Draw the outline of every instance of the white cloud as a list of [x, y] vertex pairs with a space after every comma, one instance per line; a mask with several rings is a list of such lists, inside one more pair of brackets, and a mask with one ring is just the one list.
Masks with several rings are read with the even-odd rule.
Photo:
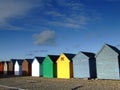
[[44, 31], [39, 34], [34, 34], [33, 36], [35, 40], [34, 43], [36, 45], [55, 45], [55, 37], [56, 39], [55, 35], [55, 31], [47, 30]]
[[8, 28], [7, 29], [15, 26], [12, 26], [9, 22], [10, 19], [14, 18], [18, 18], [23, 16], [27, 14], [28, 14], [29, 11], [37, 6], [36, 4], [36, 6], [29, 1], [27, 0], [26, 1], [22, 0], [0, 0], [0, 27], [4, 28]]

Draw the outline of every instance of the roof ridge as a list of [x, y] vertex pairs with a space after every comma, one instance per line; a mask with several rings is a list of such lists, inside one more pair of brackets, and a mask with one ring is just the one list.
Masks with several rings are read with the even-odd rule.
[[95, 53], [89, 52], [81, 52], [84, 54], [89, 57], [95, 57]]
[[120, 54], [120, 50], [116, 47], [109, 44], [104, 44], [110, 47], [112, 49], [119, 54]]

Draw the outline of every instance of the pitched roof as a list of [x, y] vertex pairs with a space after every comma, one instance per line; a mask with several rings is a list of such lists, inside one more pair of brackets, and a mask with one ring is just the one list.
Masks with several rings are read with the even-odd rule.
[[31, 64], [32, 63], [34, 59], [25, 59], [27, 62]]
[[23, 59], [16, 59], [16, 60], [20, 66], [21, 64], [22, 66]]
[[107, 44], [106, 45], [108, 46], [112, 49], [117, 53], [120, 54], [120, 50], [114, 46]]
[[5, 61], [0, 61], [0, 63], [4, 64]]
[[39, 63], [42, 63], [45, 57], [35, 57]]
[[72, 59], [75, 55], [76, 54], [67, 53], [63, 53], [71, 62], [72, 60]]
[[10, 61], [14, 64], [15, 64], [16, 60], [17, 59], [11, 59]]
[[57, 60], [59, 56], [59, 55], [48, 55], [51, 60], [52, 60], [55, 64]]
[[11, 61], [6, 61], [4, 62], [8, 64], [10, 62]]
[[89, 57], [90, 58], [95, 58], [95, 54], [90, 52], [83, 52], [82, 50], [81, 54], [82, 53]]

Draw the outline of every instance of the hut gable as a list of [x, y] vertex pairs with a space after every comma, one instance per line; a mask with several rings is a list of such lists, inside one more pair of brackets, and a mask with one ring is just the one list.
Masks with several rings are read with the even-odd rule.
[[91, 60], [95, 60], [95, 54], [90, 52], [86, 52], [80, 51], [81, 52], [77, 52], [79, 53], [75, 55], [72, 59], [72, 61], [75, 60], [74, 65], [76, 62], [76, 64], [80, 63], [81, 60], [88, 60], [86, 61]]
[[[120, 54], [120, 50], [118, 49], [114, 46], [107, 44], [105, 44], [102, 48], [98, 53], [98, 55], [97, 53], [95, 57], [99, 57], [97, 56], [105, 53], [103, 52], [107, 53], [105, 52], [110, 52], [112, 53], [108, 53], [106, 54], [110, 54], [114, 55], [113, 54], [115, 55], [119, 55]], [[101, 52], [102, 52], [102, 53], [101, 54]]]
[[76, 55], [74, 54], [66, 53], [62, 53], [68, 58], [68, 60], [72, 61], [72, 58]]
[[97, 73], [97, 77], [100, 79], [120, 79], [119, 75], [120, 77], [120, 71], [119, 73], [120, 69], [120, 67], [119, 60], [120, 62], [119, 57], [120, 53], [119, 49], [118, 49], [114, 46], [107, 44], [105, 44], [101, 49], [97, 55], [96, 54], [96, 59]]
[[66, 53], [62, 53], [59, 57], [59, 59], [55, 62], [58, 62], [64, 59], [66, 63], [67, 62], [72, 62], [72, 58], [76, 55], [74, 54]]

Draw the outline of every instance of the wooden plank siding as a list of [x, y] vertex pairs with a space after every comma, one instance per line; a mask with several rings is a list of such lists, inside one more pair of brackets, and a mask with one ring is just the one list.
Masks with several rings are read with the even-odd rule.
[[[42, 63], [45, 57], [35, 57], [32, 63], [32, 76], [38, 77], [43, 76], [43, 68]], [[37, 68], [37, 69], [36, 70], [36, 68]]]
[[95, 54], [90, 52], [78, 52], [80, 53], [76, 54], [75, 58], [74, 56], [72, 60], [73, 60], [73, 69], [74, 73], [73, 71], [74, 78], [96, 78], [96, 65]]
[[120, 52], [116, 47], [106, 44], [105, 44], [96, 56], [97, 71], [97, 78], [100, 79], [120, 79], [120, 67], [119, 69], [120, 66], [119, 61], [120, 63], [119, 54], [120, 56]]
[[0, 74], [3, 74], [4, 68], [4, 62], [2, 60], [0, 63]]
[[21, 59], [16, 59], [15, 66], [14, 67], [14, 71], [15, 75], [20, 76], [22, 75], [22, 64], [23, 60]]
[[33, 59], [25, 59], [24, 61], [23, 59], [22, 66], [22, 75], [25, 76], [31, 76], [32, 72], [32, 65]]
[[3, 73], [4, 75], [8, 75], [9, 67], [8, 62], [9, 64], [9, 61], [5, 61], [4, 64], [4, 69]]
[[73, 67], [72, 58], [76, 55], [74, 54], [62, 53], [59, 57], [57, 61], [56, 60], [57, 64], [57, 78], [66, 78], [66, 79], [74, 77], [73, 76]]
[[57, 67], [56, 62], [58, 58], [58, 55], [47, 55], [44, 60], [42, 64], [43, 66], [43, 77], [51, 78], [56, 77], [57, 77]]
[[11, 59], [8, 64], [8, 74], [10, 75], [14, 75], [14, 67], [16, 60], [17, 59]]

